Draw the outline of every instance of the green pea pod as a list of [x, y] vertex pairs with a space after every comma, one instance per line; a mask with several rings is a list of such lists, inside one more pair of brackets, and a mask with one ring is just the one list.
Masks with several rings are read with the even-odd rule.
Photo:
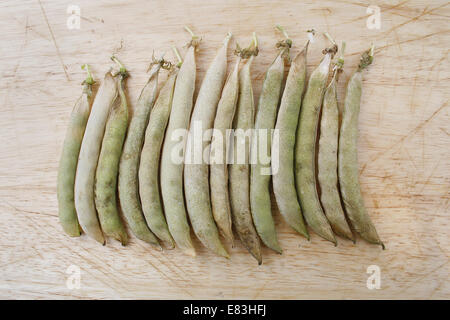
[[76, 174], [74, 191], [75, 197], [75, 205], [80, 225], [85, 233], [100, 243], [104, 245], [105, 241], [96, 212], [94, 195], [95, 175], [102, 142], [108, 116], [111, 108], [118, 94], [116, 82], [110, 72], [107, 72], [94, 100], [89, 118], [87, 124], [80, 151]]
[[306, 64], [307, 52], [309, 40], [305, 46], [292, 61], [282, 98], [275, 128], [279, 134], [279, 139], [274, 140], [272, 156], [274, 155], [272, 160], [273, 174], [273, 189], [275, 197], [280, 213], [286, 222], [296, 231], [309, 239], [309, 235], [304, 222], [300, 205], [298, 199], [295, 185], [294, 166], [294, 158], [295, 138], [306, 80]]
[[171, 110], [173, 93], [177, 72], [173, 71], [160, 91], [159, 95], [151, 112], [149, 121], [145, 135], [145, 141], [142, 150], [139, 169], [139, 191], [143, 210], [146, 221], [151, 230], [158, 238], [166, 243], [169, 248], [174, 248], [174, 240], [170, 234], [164, 214], [161, 202], [159, 186], [159, 174], [161, 149], [167, 124]]
[[[183, 178], [183, 163], [185, 147], [185, 136], [177, 136], [177, 132], [184, 135], [185, 131], [188, 127], [193, 104], [193, 96], [195, 89], [196, 70], [195, 51], [198, 44], [198, 37], [193, 37], [183, 62], [178, 73], [173, 94], [172, 107], [162, 149], [160, 178], [161, 182], [161, 193], [163, 201], [166, 218], [169, 230], [177, 245], [185, 253], [192, 256], [196, 255], [194, 247], [192, 243], [184, 199]], [[181, 138], [178, 142], [175, 138]]]
[[82, 65], [87, 69], [88, 75], [83, 84], [83, 92], [81, 96], [77, 101], [72, 111], [69, 124], [65, 138], [59, 164], [57, 186], [57, 193], [59, 209], [59, 216], [60, 222], [64, 230], [69, 236], [76, 237], [80, 236], [81, 230], [78, 221], [74, 198], [74, 188], [77, 164], [82, 141], [89, 115], [92, 102], [92, 86], [94, 82], [87, 65]]
[[319, 121], [319, 116], [324, 92], [328, 76], [332, 53], [327, 52], [320, 64], [311, 74], [305, 95], [303, 99], [300, 115], [299, 126], [297, 130], [296, 143], [296, 185], [301, 207], [307, 224], [319, 235], [325, 239], [330, 241], [337, 245], [336, 240], [329, 223], [322, 209], [317, 192], [317, 184], [315, 170], [315, 154], [317, 132]]
[[147, 126], [150, 112], [156, 99], [157, 92], [158, 76], [160, 68], [160, 63], [153, 66], [150, 72], [149, 80], [142, 90], [138, 100], [136, 109], [133, 114], [130, 122], [128, 132], [124, 144], [119, 166], [118, 189], [120, 204], [124, 217], [133, 234], [138, 238], [154, 246], [159, 249], [161, 248], [157, 239], [148, 227], [143, 214], [140, 201], [138, 179], [138, 175], [140, 156], [144, 140], [145, 130]]
[[252, 160], [250, 180], [250, 198], [251, 210], [256, 228], [260, 237], [264, 244], [276, 252], [281, 253], [282, 251], [278, 241], [274, 221], [272, 215], [269, 189], [270, 179], [270, 162], [266, 164], [262, 163], [262, 157], [271, 155], [272, 136], [272, 131], [274, 127], [279, 103], [284, 75], [284, 56], [288, 55], [289, 47], [287, 46], [279, 53], [267, 70], [263, 84], [256, 116], [254, 136], [252, 138], [252, 145], [251, 154]]
[[[96, 178], [94, 191], [95, 195], [95, 202], [100, 224], [105, 235], [112, 237], [122, 243], [122, 245], [126, 245], [128, 241], [128, 237], [124, 226], [119, 214], [116, 193], [118, 171], [120, 158], [125, 137], [128, 125], [128, 109], [127, 100], [125, 92], [125, 79], [128, 75], [125, 69], [121, 66], [120, 77], [118, 87], [118, 97], [111, 110], [106, 126], [97, 167], [96, 172]], [[114, 56], [112, 59], [118, 61]]]
[[[231, 32], [227, 36], [208, 69], [200, 87], [198, 95], [192, 114], [190, 124], [190, 131], [187, 138], [186, 149], [184, 173], [184, 180], [186, 205], [193, 230], [203, 245], [218, 255], [228, 258], [230, 257], [220, 240], [219, 233], [216, 223], [222, 223], [222, 219], [215, 222], [213, 217], [210, 198], [209, 181], [209, 167], [207, 161], [209, 161], [209, 156], [207, 142], [203, 140], [203, 133], [210, 130], [213, 126], [214, 118], [220, 98], [226, 76], [227, 62], [227, 50], [229, 41], [231, 38]], [[195, 129], [197, 126], [201, 126], [201, 135], [195, 135]], [[220, 230], [226, 230], [226, 226], [219, 225]], [[201, 150], [197, 150], [196, 146], [200, 146]]]
[[336, 89], [339, 73], [342, 69], [344, 61], [343, 58], [344, 43], [342, 47], [340, 58], [335, 66], [332, 79], [325, 91], [320, 122], [320, 132], [318, 158], [318, 180], [321, 192], [320, 199], [324, 210], [333, 230], [336, 234], [354, 241], [353, 235], [349, 227], [344, 214], [338, 189], [337, 162], [339, 127], [339, 115], [337, 95], [337, 89]]
[[[241, 58], [248, 59], [239, 73], [239, 94], [237, 106], [233, 124], [235, 135], [240, 134], [243, 140], [233, 139], [233, 150], [234, 161], [229, 167], [229, 182], [231, 209], [233, 223], [242, 242], [247, 249], [258, 262], [260, 265], [262, 261], [260, 245], [258, 235], [253, 224], [250, 202], [250, 185], [249, 150], [250, 142], [245, 141], [245, 132], [253, 128], [254, 123], [254, 101], [251, 77], [251, 67], [254, 57], [258, 53], [256, 37], [254, 34], [254, 39], [252, 45], [248, 48], [241, 51]], [[245, 161], [236, 161], [240, 158]]]
[[354, 229], [368, 242], [381, 245], [384, 250], [384, 244], [380, 239], [376, 230], [366, 210], [360, 188], [359, 177], [357, 153], [358, 123], [362, 90], [362, 71], [373, 62], [373, 45], [371, 49], [363, 53], [359, 67], [348, 82], [339, 138], [338, 167], [339, 179], [340, 187], [345, 209], [349, 219]]
[[214, 122], [214, 129], [212, 134], [210, 158], [210, 182], [212, 210], [214, 218], [218, 225], [222, 225], [222, 234], [233, 244], [232, 222], [228, 183], [227, 152], [229, 149], [229, 129], [231, 129], [233, 119], [235, 112], [239, 90], [239, 72], [240, 58], [238, 58], [234, 67], [230, 73], [223, 88], [220, 100], [217, 107], [217, 111]]

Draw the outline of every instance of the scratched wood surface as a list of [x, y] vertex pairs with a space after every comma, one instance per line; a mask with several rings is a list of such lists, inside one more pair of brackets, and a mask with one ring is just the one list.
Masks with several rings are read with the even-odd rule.
[[[0, 298], [59, 299], [147, 298], [152, 299], [181, 298], [246, 299], [359, 298], [450, 298], [449, 265], [450, 242], [449, 237], [450, 142], [449, 135], [449, 28], [450, 7], [448, 1], [373, 1], [355, 0], [323, 1], [179, 1], [169, 0], [147, 1], [76, 1], [82, 11], [80, 29], [69, 30], [67, 26], [67, 8], [73, 1], [28, 0], [22, 1], [3, 0], [0, 4], [0, 28], [2, 35], [0, 50]], [[104, 248], [85, 236], [73, 239], [64, 235], [57, 219], [56, 173], [63, 140], [71, 109], [80, 92], [80, 83], [84, 77], [80, 64], [91, 63], [96, 80], [101, 78], [111, 65], [109, 57], [115, 51], [130, 70], [129, 90], [132, 108], [147, 77], [145, 70], [154, 50], [158, 54], [176, 44], [180, 49], [189, 38], [181, 27], [187, 24], [203, 37], [198, 59], [198, 84], [203, 77], [208, 64], [227, 31], [231, 30], [240, 44], [248, 44], [252, 30], [259, 34], [261, 52], [254, 62], [253, 74], [255, 97], [257, 101], [266, 69], [276, 54], [275, 42], [282, 36], [272, 28], [277, 23], [284, 25], [294, 40], [294, 53], [304, 44], [308, 27], [330, 32], [337, 40], [347, 40], [346, 68], [341, 78], [339, 94], [342, 100], [344, 85], [357, 64], [359, 54], [374, 40], [377, 46], [375, 62], [365, 74], [360, 123], [359, 156], [362, 188], [368, 211], [387, 247], [385, 251], [359, 240], [356, 245], [341, 239], [337, 248], [313, 234], [310, 242], [295, 234], [273, 209], [283, 253], [280, 257], [264, 247], [264, 264], [258, 267], [239, 242], [231, 251], [232, 259], [227, 261], [208, 252], [196, 241], [198, 255], [195, 259], [185, 256], [178, 250], [159, 253], [134, 237], [126, 248], [111, 239]], [[367, 267], [375, 264], [381, 269], [381, 289], [371, 291], [366, 287]], [[366, 25], [368, 4], [378, 5], [381, 10], [381, 28], [370, 30]], [[325, 42], [320, 35], [308, 54], [308, 71], [319, 62]], [[73, 264], [81, 269], [80, 289], [71, 289], [66, 286], [67, 268]], [[235, 63], [230, 48], [229, 63]]]

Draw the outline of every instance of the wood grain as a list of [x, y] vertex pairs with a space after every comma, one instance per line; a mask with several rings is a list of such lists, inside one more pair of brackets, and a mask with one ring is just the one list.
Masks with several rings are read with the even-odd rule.
[[[449, 69], [448, 53], [450, 8], [447, 1], [404, 0], [390, 1], [341, 0], [335, 1], [250, 1], [226, 0], [76, 1], [81, 9], [81, 29], [69, 30], [66, 25], [68, 1], [33, 0], [19, 1], [6, 0], [0, 3], [0, 29], [2, 33], [0, 52], [0, 231], [0, 298], [54, 299], [155, 298], [299, 299], [306, 298], [383, 298], [450, 299], [449, 189], [450, 184]], [[101, 78], [111, 65], [109, 57], [114, 50], [130, 70], [129, 88], [130, 104], [134, 105], [147, 76], [145, 70], [154, 50], [158, 54], [176, 44], [180, 49], [189, 38], [181, 26], [190, 25], [203, 39], [198, 58], [198, 84], [227, 31], [231, 30], [240, 44], [247, 45], [254, 30], [260, 35], [261, 51], [254, 63], [253, 76], [256, 102], [259, 94], [265, 71], [276, 54], [275, 43], [281, 36], [272, 26], [281, 22], [294, 40], [294, 54], [304, 44], [308, 27], [330, 32], [338, 41], [347, 40], [346, 68], [339, 84], [340, 99], [350, 74], [356, 67], [359, 54], [374, 40], [377, 46], [375, 61], [365, 75], [360, 125], [359, 155], [362, 187], [368, 211], [387, 247], [384, 251], [359, 239], [356, 245], [340, 238], [338, 248], [313, 234], [311, 243], [297, 235], [282, 221], [274, 207], [277, 228], [284, 253], [281, 257], [264, 247], [264, 263], [259, 267], [240, 244], [230, 250], [233, 258], [229, 262], [208, 252], [196, 241], [198, 257], [193, 259], [176, 250], [160, 253], [133, 237], [126, 248], [111, 239], [104, 248], [86, 237], [72, 239], [64, 235], [57, 219], [56, 182], [57, 166], [70, 111], [79, 93], [83, 74], [80, 64], [91, 63], [96, 80]], [[381, 9], [381, 30], [369, 30], [366, 26], [368, 4], [377, 4]], [[66, 269], [72, 264], [81, 267], [81, 288], [72, 290], [66, 288]], [[381, 289], [367, 290], [368, 265], [378, 265], [381, 270]], [[308, 54], [308, 71], [319, 62], [325, 41], [319, 36]], [[234, 60], [230, 49], [229, 62]]]

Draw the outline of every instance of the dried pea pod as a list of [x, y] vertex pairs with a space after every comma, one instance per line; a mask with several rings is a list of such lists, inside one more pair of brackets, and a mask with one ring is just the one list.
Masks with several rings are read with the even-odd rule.
[[222, 225], [222, 232], [227, 239], [233, 244], [232, 222], [228, 183], [228, 175], [227, 158], [230, 145], [228, 131], [231, 128], [236, 107], [239, 90], [239, 72], [240, 58], [238, 57], [234, 67], [228, 77], [224, 86], [218, 106], [214, 122], [214, 128], [211, 141], [210, 164], [210, 178], [211, 200], [213, 216], [218, 225]]
[[[217, 107], [221, 94], [226, 75], [227, 63], [227, 50], [229, 41], [232, 37], [230, 32], [225, 39], [208, 69], [201, 85], [193, 111], [190, 123], [190, 131], [187, 138], [186, 149], [184, 173], [184, 185], [187, 211], [195, 234], [204, 245], [218, 255], [228, 258], [230, 257], [220, 241], [218, 229], [216, 223], [222, 232], [227, 231], [228, 227], [222, 223], [228, 219], [217, 219], [215, 224], [212, 212], [209, 185], [209, 167], [204, 158], [206, 155], [206, 161], [209, 161], [208, 145], [203, 140], [203, 133], [212, 128]], [[195, 129], [199, 125], [202, 131], [200, 135], [196, 135]], [[226, 235], [230, 241], [232, 239], [228, 233]], [[200, 147], [200, 151], [196, 149], [196, 145]], [[198, 162], [196, 158], [200, 158]]]
[[345, 43], [343, 43], [340, 57], [334, 68], [333, 76], [328, 86], [325, 91], [320, 122], [320, 132], [318, 156], [318, 180], [321, 192], [320, 199], [324, 210], [333, 230], [336, 234], [354, 241], [353, 235], [349, 227], [344, 214], [338, 189], [337, 160], [339, 129], [339, 115], [337, 95], [337, 84], [339, 74], [342, 70], [344, 62], [343, 56], [345, 47]]
[[[277, 155], [273, 161], [272, 166], [278, 166], [273, 171], [273, 189], [275, 197], [280, 213], [286, 222], [296, 231], [309, 239], [309, 235], [304, 222], [295, 186], [294, 163], [295, 138], [306, 80], [306, 63], [309, 40], [304, 47], [296, 56], [292, 61], [281, 101], [275, 128], [279, 133], [279, 139], [274, 141], [272, 154]], [[274, 162], [278, 160], [278, 163]]]
[[[166, 218], [169, 230], [177, 245], [188, 255], [195, 256], [195, 249], [192, 243], [184, 199], [183, 178], [183, 162], [185, 151], [186, 136], [185, 133], [188, 128], [193, 104], [193, 96], [195, 89], [196, 70], [195, 51], [199, 43], [198, 37], [191, 33], [192, 37], [188, 50], [178, 73], [173, 94], [172, 107], [169, 120], [166, 131], [162, 150], [160, 178], [161, 184], [161, 193], [163, 201]], [[184, 135], [179, 136], [177, 132]]]
[[102, 142], [108, 116], [111, 108], [118, 94], [117, 85], [110, 71], [108, 71], [96, 95], [87, 124], [80, 151], [76, 174], [74, 191], [75, 197], [75, 205], [80, 225], [85, 233], [97, 241], [104, 245], [105, 241], [96, 212], [94, 196], [95, 175]]
[[155, 63], [151, 69], [149, 78], [147, 83], [142, 90], [138, 100], [136, 109], [132, 115], [119, 164], [118, 191], [121, 209], [125, 219], [133, 234], [138, 238], [154, 246], [160, 250], [161, 248], [157, 239], [148, 227], [143, 214], [140, 201], [138, 177], [139, 164], [141, 152], [144, 141], [145, 130], [147, 126], [150, 112], [156, 99], [157, 92], [158, 76], [161, 64]]
[[358, 68], [351, 77], [348, 83], [347, 88], [340, 132], [339, 136], [338, 169], [340, 187], [346, 213], [354, 229], [359, 233], [362, 238], [371, 243], [378, 244], [385, 248], [383, 243], [380, 239], [376, 230], [366, 210], [360, 188], [359, 177], [357, 153], [358, 123], [362, 90], [362, 71], [373, 62], [374, 46], [370, 49], [363, 53]]
[[311, 74], [305, 95], [303, 99], [300, 114], [299, 126], [297, 130], [296, 141], [296, 185], [302, 211], [307, 224], [319, 235], [325, 239], [337, 244], [334, 234], [321, 206], [317, 190], [317, 183], [315, 169], [315, 156], [317, 132], [319, 123], [319, 116], [325, 88], [329, 73], [329, 69], [332, 57], [337, 50], [337, 46], [334, 44], [332, 48], [324, 50], [325, 55], [318, 67]]
[[97, 167], [94, 190], [95, 196], [95, 202], [101, 228], [105, 235], [112, 237], [122, 243], [122, 245], [126, 245], [128, 241], [128, 237], [119, 213], [116, 195], [117, 180], [120, 158], [125, 137], [128, 125], [128, 109], [127, 98], [125, 92], [125, 80], [128, 76], [128, 73], [124, 67], [114, 55], [111, 59], [119, 65], [120, 69], [118, 73], [119, 78], [118, 89], [118, 97], [112, 107], [106, 126]]
[[[247, 249], [257, 261], [260, 265], [262, 261], [259, 239], [253, 223], [250, 205], [250, 185], [249, 148], [251, 141], [246, 141], [245, 136], [246, 130], [253, 129], [254, 121], [254, 100], [251, 79], [251, 66], [255, 55], [258, 55], [258, 46], [256, 36], [257, 35], [253, 34], [253, 41], [249, 48], [241, 49], [237, 48], [242, 59], [248, 59], [242, 68], [239, 74], [239, 94], [236, 112], [233, 122], [233, 127], [235, 135], [233, 142], [233, 151], [234, 161], [229, 167], [229, 180], [230, 198], [233, 223], [242, 242]], [[239, 132], [242, 134], [241, 139], [234, 139]], [[242, 163], [239, 158], [244, 161]]]
[[276, 117], [281, 94], [284, 75], [284, 58], [289, 56], [289, 50], [292, 44], [292, 40], [287, 35], [283, 28], [277, 27], [284, 32], [286, 39], [277, 43], [277, 47], [281, 50], [269, 67], [266, 73], [262, 88], [255, 122], [251, 153], [252, 160], [250, 180], [250, 196], [251, 210], [257, 231], [263, 243], [270, 248], [279, 253], [283, 252], [278, 242], [274, 221], [272, 215], [269, 187], [271, 175], [271, 163], [262, 164], [262, 156], [271, 156], [272, 136], [272, 132], [275, 125]]
[[140, 158], [139, 175], [139, 189], [143, 212], [148, 225], [153, 233], [161, 240], [165, 242], [169, 248], [174, 248], [175, 243], [169, 231], [162, 207], [159, 184], [160, 155], [165, 131], [171, 110], [173, 93], [175, 82], [177, 75], [177, 70], [172, 70], [160, 92], [153, 108], [151, 112], [149, 122], [145, 134], [145, 140]]
[[81, 96], [75, 104], [72, 111], [68, 128], [66, 134], [59, 164], [57, 184], [57, 192], [59, 211], [59, 216], [60, 222], [65, 232], [70, 236], [75, 237], [80, 236], [81, 232], [76, 211], [74, 197], [74, 188], [77, 164], [83, 137], [90, 112], [92, 101], [92, 85], [95, 83], [90, 72], [88, 64], [81, 67], [86, 70], [88, 74], [86, 78], [83, 82], [83, 91]]

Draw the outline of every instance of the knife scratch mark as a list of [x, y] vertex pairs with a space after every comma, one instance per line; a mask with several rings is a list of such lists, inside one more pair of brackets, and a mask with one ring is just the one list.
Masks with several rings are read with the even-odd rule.
[[65, 75], [67, 80], [70, 81], [69, 75], [68, 74], [66, 70], [66, 67], [64, 63], [57, 44], [54, 34], [50, 25], [46, 14], [41, 2], [41, 0], [38, 0], [42, 13], [47, 25], [53, 41], [56, 51], [56, 53], [59, 59]]
[[384, 154], [399, 144], [403, 143], [406, 139], [414, 135], [424, 128], [426, 124], [427, 124], [442, 110], [446, 107], [448, 106], [449, 99], [440, 107], [428, 118], [422, 122], [407, 134], [394, 143], [383, 151], [379, 152], [368, 161], [364, 164], [362, 166], [360, 173], [361, 174], [364, 172], [368, 164], [373, 162], [375, 161]]
[[[441, 31], [433, 33], [432, 33], [422, 36], [415, 38], [402, 41], [401, 41], [398, 43], [389, 43], [383, 46], [377, 47], [376, 46], [375, 51], [376, 53], [381, 51], [387, 48], [391, 47], [395, 45], [407, 43], [422, 40], [439, 34], [443, 34], [449, 32], [450, 32], [450, 29]], [[362, 55], [363, 51], [357, 51], [357, 52], [346, 54], [346, 56]]]
[[[191, 298], [194, 298], [190, 291], [187, 290], [185, 286], [181, 285], [177, 279], [173, 279], [162, 270], [157, 267], [151, 260], [152, 259], [146, 259], [147, 262], [166, 279], [170, 281], [172, 283], [179, 289], [183, 291], [188, 294]], [[178, 273], [174, 272], [170, 268], [154, 255], [150, 252], [151, 256], [155, 258], [162, 264], [179, 277]], [[140, 247], [145, 249], [144, 246], [143, 246], [139, 243]]]
[[404, 22], [397, 25], [396, 25], [387, 31], [381, 34], [380, 34], [378, 38], [384, 38], [389, 34], [394, 31], [412, 22], [416, 21], [425, 16], [430, 14], [431, 13], [448, 5], [450, 3], [446, 3], [442, 5], [432, 9], [428, 10], [428, 7], [424, 7], [426, 8], [422, 11], [422, 13]]

